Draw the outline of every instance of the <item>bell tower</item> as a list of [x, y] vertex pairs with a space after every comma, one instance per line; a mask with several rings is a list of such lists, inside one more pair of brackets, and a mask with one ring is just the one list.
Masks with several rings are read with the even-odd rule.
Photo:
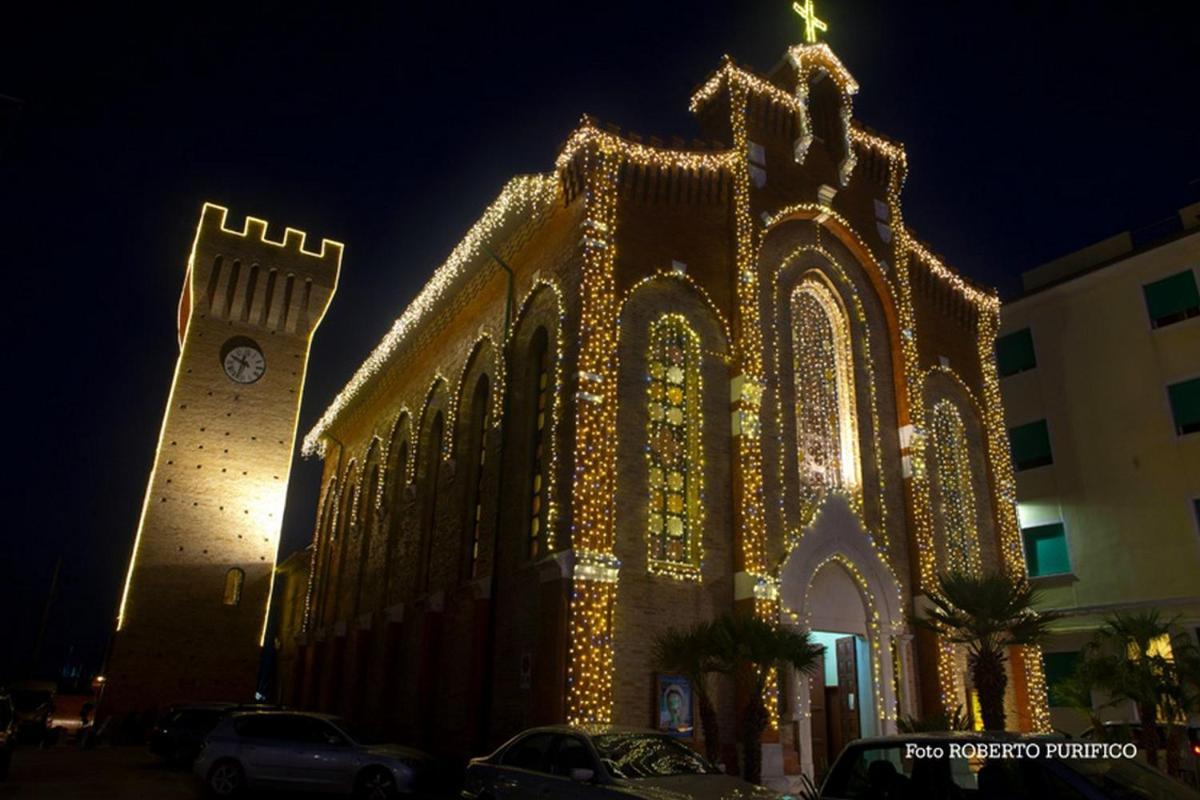
[[311, 339], [335, 292], [344, 245], [323, 239], [317, 251], [307, 250], [305, 233], [287, 227], [280, 242], [268, 238], [265, 220], [248, 217], [241, 230], [226, 228], [226, 208], [205, 203], [189, 260], [178, 312], [180, 351], [118, 612], [116, 631], [108, 659], [102, 714], [163, 709], [174, 701], [253, 699]]

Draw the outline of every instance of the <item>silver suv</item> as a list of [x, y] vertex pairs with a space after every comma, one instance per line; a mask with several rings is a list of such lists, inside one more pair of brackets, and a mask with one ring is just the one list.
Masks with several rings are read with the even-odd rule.
[[344, 720], [328, 715], [298, 712], [239, 712], [223, 719], [207, 737], [193, 768], [204, 781], [209, 794], [219, 797], [232, 797], [245, 788], [266, 788], [346, 794], [380, 800], [413, 793], [433, 766], [428, 754], [398, 745], [382, 742]]

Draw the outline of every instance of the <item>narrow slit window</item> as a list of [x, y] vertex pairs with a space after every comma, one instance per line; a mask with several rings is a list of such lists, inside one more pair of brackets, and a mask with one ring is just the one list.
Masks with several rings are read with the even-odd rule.
[[226, 572], [223, 600], [223, 604], [229, 606], [236, 606], [240, 605], [245, 574], [240, 568], [231, 568]]

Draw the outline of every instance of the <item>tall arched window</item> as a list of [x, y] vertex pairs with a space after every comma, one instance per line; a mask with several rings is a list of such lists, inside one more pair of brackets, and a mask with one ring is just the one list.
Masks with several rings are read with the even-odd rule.
[[409, 442], [404, 432], [407, 419], [403, 415], [396, 423], [392, 442], [388, 451], [388, 462], [385, 481], [384, 509], [387, 528], [385, 541], [383, 590], [385, 602], [391, 602], [391, 586], [393, 578], [393, 558], [401, 533], [403, 518], [401, 506], [402, 492], [408, 481]]
[[548, 442], [547, 437], [550, 428], [551, 380], [551, 355], [546, 328], [539, 327], [533, 336], [529, 347], [528, 366], [528, 381], [526, 385], [530, 387], [528, 417], [531, 459], [528, 485], [529, 509], [528, 538], [528, 557], [537, 559], [547, 548], [548, 499], [546, 470]]
[[226, 574], [223, 601], [224, 605], [233, 606], [239, 606], [244, 582], [245, 572], [239, 568], [230, 568]]
[[358, 532], [359, 539], [358, 543], [359, 551], [355, 556], [356, 563], [354, 569], [355, 578], [353, 614], [357, 615], [363, 613], [364, 592], [369, 588], [368, 573], [372, 539], [376, 534], [378, 511], [378, 497], [380, 470], [377, 457], [372, 456], [368, 464], [369, 471], [364, 493], [359, 499], [360, 506]]
[[940, 514], [944, 524], [945, 550], [947, 566], [952, 570], [975, 573], [982, 571], [976, 523], [975, 497], [966, 431], [962, 418], [952, 402], [943, 399], [934, 404], [932, 424]]
[[487, 448], [487, 430], [490, 422], [489, 403], [490, 396], [489, 381], [486, 375], [481, 375], [472, 396], [467, 434], [464, 438], [467, 448], [465, 453], [470, 471], [466, 485], [468, 493], [465, 504], [466, 516], [464, 523], [465, 576], [468, 580], [478, 577], [480, 568], [479, 559], [484, 513], [484, 485]]
[[855, 494], [861, 487], [851, 336], [848, 319], [840, 301], [822, 277], [812, 274], [804, 278], [793, 292], [791, 299], [796, 435], [800, 504], [803, 517], [809, 518], [827, 491], [841, 489]]
[[649, 505], [648, 518], [649, 570], [679, 577], [699, 576], [701, 558], [703, 469], [701, 444], [702, 422], [701, 350], [699, 337], [681, 316], [668, 313], [650, 325], [647, 385], [648, 411], [647, 442]]
[[425, 451], [422, 457], [425, 462], [422, 487], [421, 530], [421, 549], [419, 567], [419, 591], [424, 592], [429, 591], [433, 541], [436, 531], [436, 514], [442, 457], [444, 423], [443, 414], [439, 410], [431, 423], [426, 440], [423, 444]]

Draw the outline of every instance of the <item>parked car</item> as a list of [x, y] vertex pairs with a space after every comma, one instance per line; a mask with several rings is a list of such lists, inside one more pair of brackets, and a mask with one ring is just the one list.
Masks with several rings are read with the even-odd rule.
[[519, 734], [489, 756], [471, 760], [465, 773], [462, 800], [518, 800], [550, 798], [569, 800], [601, 800], [605, 798], [660, 800], [723, 800], [780, 799], [780, 794], [742, 781], [706, 761], [699, 753], [676, 739], [661, 733], [608, 727], [581, 729], [569, 726], [535, 728]]
[[[1194, 787], [1200, 784], [1200, 726], [1187, 726], [1182, 731], [1180, 743], [1180, 773], [1178, 777]], [[1138, 742], [1140, 734], [1140, 723], [1105, 722], [1103, 736], [1098, 737], [1095, 730], [1091, 728], [1084, 731], [1079, 738], [1086, 741], [1125, 742]], [[1168, 732], [1165, 725], [1159, 724], [1157, 728], [1160, 743], [1165, 748], [1168, 736]]]
[[11, 762], [13, 750], [16, 744], [17, 733], [15, 712], [10, 695], [4, 690], [0, 688], [0, 781], [6, 780]]
[[225, 715], [241, 711], [277, 711], [288, 710], [284, 706], [268, 704], [240, 704], [229, 702], [212, 702], [206, 703], [183, 704], [171, 706], [151, 731], [149, 738], [149, 750], [171, 763], [190, 764], [199, 752], [204, 740]]
[[[848, 744], [833, 764], [819, 792], [821, 800], [870, 800], [920, 798], [1002, 800], [1033, 797], [1042, 800], [1197, 800], [1200, 795], [1181, 783], [1135, 759], [1122, 757], [1068, 758], [1046, 756], [1048, 743], [1070, 744], [1065, 737], [999, 733], [924, 733], [861, 739]], [[1005, 758], [955, 756], [952, 746], [966, 744], [1041, 745], [1041, 757], [1019, 757], [1016, 752]], [[910, 746], [925, 749], [918, 755], [910, 755]]]
[[432, 770], [433, 761], [426, 753], [396, 744], [384, 742], [345, 720], [329, 715], [291, 711], [234, 712], [221, 719], [207, 737], [194, 764], [194, 772], [202, 778], [209, 793], [218, 797], [232, 797], [245, 788], [263, 788], [348, 794], [372, 800], [383, 800], [418, 790]]

